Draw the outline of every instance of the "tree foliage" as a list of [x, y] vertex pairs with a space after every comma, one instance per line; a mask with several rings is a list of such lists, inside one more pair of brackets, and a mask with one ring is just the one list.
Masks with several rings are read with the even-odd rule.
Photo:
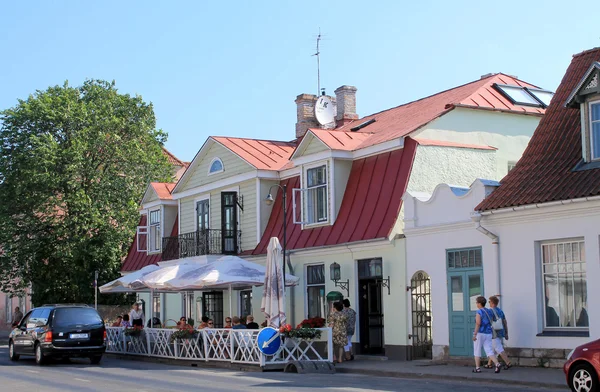
[[99, 271], [99, 284], [119, 277], [121, 262], [133, 237], [139, 216], [138, 204], [149, 181], [172, 181], [171, 168], [161, 149], [167, 135], [156, 127], [153, 106], [143, 101], [141, 97], [118, 93], [114, 82], [88, 80], [81, 87], [57, 86], [35, 93], [12, 108], [0, 112], [1, 125], [0, 130], [0, 283], [4, 291], [18, 293], [31, 284], [33, 304], [45, 302], [77, 302], [92, 303], [94, 296], [93, 279], [95, 270]]

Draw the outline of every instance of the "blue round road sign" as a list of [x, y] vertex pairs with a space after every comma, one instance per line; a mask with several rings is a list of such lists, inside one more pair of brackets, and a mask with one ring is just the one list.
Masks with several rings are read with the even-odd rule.
[[279, 351], [281, 344], [281, 339], [279, 335], [279, 331], [271, 327], [267, 327], [260, 330], [257, 339], [258, 348], [263, 354], [268, 355], [273, 355]]

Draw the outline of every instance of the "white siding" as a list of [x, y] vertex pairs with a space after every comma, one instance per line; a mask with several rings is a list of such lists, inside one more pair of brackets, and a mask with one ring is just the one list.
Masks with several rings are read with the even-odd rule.
[[[188, 175], [189, 176], [181, 188], [178, 188], [178, 192], [182, 192], [186, 190], [218, 181], [227, 178], [254, 170], [256, 169], [233, 153], [219, 144], [213, 143], [204, 154], [201, 160], [195, 164]], [[213, 159], [219, 157], [223, 163], [224, 171], [216, 174], [208, 175], [209, 166]]]

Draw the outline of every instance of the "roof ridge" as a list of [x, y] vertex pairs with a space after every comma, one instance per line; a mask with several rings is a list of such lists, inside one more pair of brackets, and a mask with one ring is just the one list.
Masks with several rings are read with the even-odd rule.
[[498, 75], [498, 73], [491, 75], [478, 79], [440, 91], [430, 95], [411, 101], [402, 104], [370, 114], [364, 116], [360, 119], [355, 120], [349, 123], [343, 124], [346, 125], [352, 124], [360, 120], [365, 118], [370, 117], [393, 110], [397, 109], [401, 107], [431, 98], [448, 92], [454, 90], [473, 84], [486, 80], [494, 76]]
[[600, 47], [593, 47], [595, 48], [588, 49], [578, 53], [572, 55], [573, 58], [575, 58], [586, 54], [595, 51], [600, 51]]
[[225, 138], [230, 139], [247, 140], [251, 140], [261, 142], [284, 143], [287, 144], [295, 144], [295, 141], [286, 141], [274, 140], [266, 139], [246, 138], [241, 137], [225, 136], [209, 136], [212, 138]]

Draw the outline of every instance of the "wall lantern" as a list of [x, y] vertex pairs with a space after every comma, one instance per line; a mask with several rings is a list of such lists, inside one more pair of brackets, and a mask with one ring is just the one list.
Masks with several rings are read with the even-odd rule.
[[340, 265], [335, 262], [330, 265], [330, 277], [333, 282], [334, 282], [335, 286], [347, 291], [347, 297], [349, 297], [349, 279], [345, 281], [340, 281], [341, 279], [341, 274]]

